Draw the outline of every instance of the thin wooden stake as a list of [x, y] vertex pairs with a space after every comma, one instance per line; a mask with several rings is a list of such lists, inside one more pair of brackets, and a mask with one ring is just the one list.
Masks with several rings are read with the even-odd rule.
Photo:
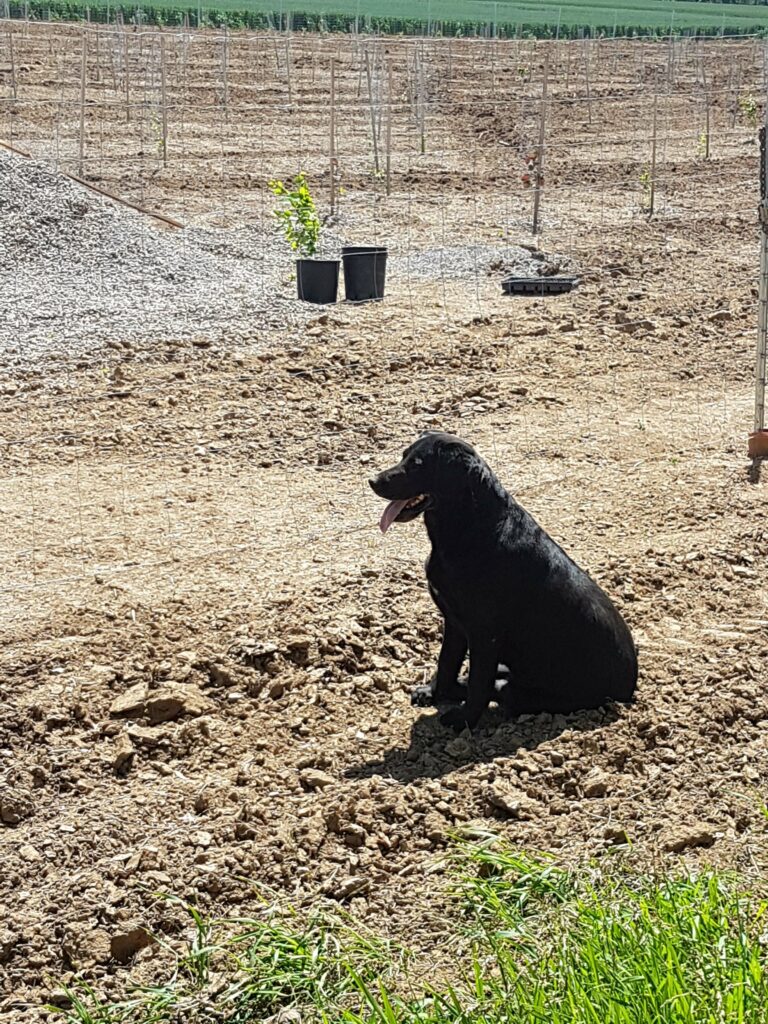
[[224, 28], [223, 49], [222, 59], [223, 65], [222, 69], [223, 75], [223, 101], [225, 116], [225, 120], [228, 121], [229, 113], [228, 109], [229, 105], [228, 68], [229, 62], [229, 35], [228, 28], [225, 24]]
[[649, 216], [653, 216], [655, 207], [656, 176], [657, 134], [657, 116], [658, 94], [654, 92], [653, 120], [652, 135], [652, 146], [650, 176], [650, 188], [648, 212]]
[[390, 196], [391, 186], [391, 151], [392, 129], [394, 101], [393, 76], [391, 57], [388, 63], [388, 108], [386, 134], [386, 195]]
[[130, 91], [130, 74], [128, 44], [128, 35], [125, 28], [125, 24], [121, 16], [121, 22], [123, 46], [124, 70], [125, 103], [126, 107], [126, 120], [129, 124], [131, 120]]
[[705, 160], [710, 160], [710, 99], [705, 66], [702, 60], [702, 78], [704, 90], [705, 108]]
[[368, 91], [372, 138], [374, 159], [374, 171], [377, 178], [380, 172], [378, 146], [376, 127], [376, 121], [375, 106], [372, 85], [372, 77], [369, 52], [366, 47], [365, 54], [365, 68]]
[[330, 177], [330, 212], [332, 216], [335, 211], [335, 167], [336, 163], [335, 148], [335, 58], [330, 58], [330, 128], [329, 151]]
[[167, 167], [168, 118], [166, 83], [166, 60], [165, 37], [162, 32], [160, 36], [161, 92], [162, 118], [162, 146], [163, 166]]
[[81, 75], [80, 84], [80, 105], [79, 128], [79, 158], [78, 162], [79, 174], [82, 178], [83, 173], [84, 157], [85, 104], [87, 59], [87, 33], [83, 29], [82, 42]]
[[17, 99], [17, 86], [14, 51], [14, 32], [9, 28], [8, 31], [8, 36], [10, 56], [11, 74], [11, 86], [13, 98]]
[[584, 45], [585, 80], [588, 108], [588, 123], [592, 125], [592, 112], [591, 93], [589, 67], [589, 40], [585, 36]]
[[539, 218], [540, 200], [543, 183], [544, 148], [549, 66], [549, 53], [546, 52], [543, 73], [542, 95], [541, 102], [539, 133], [537, 153], [536, 180], [536, 186], [534, 196], [533, 219], [532, 231], [535, 236], [539, 231]]

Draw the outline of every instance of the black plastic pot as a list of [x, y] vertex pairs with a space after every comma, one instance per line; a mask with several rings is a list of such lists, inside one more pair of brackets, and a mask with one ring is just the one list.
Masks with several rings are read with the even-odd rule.
[[354, 246], [348, 245], [342, 247], [342, 257], [344, 272], [345, 294], [348, 301], [358, 302], [382, 299], [384, 294], [387, 253], [386, 246]]
[[299, 299], [313, 303], [324, 304], [335, 303], [337, 298], [339, 273], [339, 260], [305, 259], [297, 259], [296, 264], [296, 274], [298, 295]]

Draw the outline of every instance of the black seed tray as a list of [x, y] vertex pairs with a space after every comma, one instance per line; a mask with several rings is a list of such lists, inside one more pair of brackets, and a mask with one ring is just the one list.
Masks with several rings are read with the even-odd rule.
[[509, 277], [502, 281], [502, 287], [505, 294], [528, 295], [549, 295], [562, 294], [570, 291], [578, 282], [578, 277], [533, 277], [529, 278]]

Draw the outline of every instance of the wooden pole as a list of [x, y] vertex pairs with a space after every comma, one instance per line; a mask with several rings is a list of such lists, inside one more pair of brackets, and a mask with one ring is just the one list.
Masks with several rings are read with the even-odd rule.
[[368, 92], [374, 161], [374, 171], [377, 178], [380, 172], [378, 145], [376, 127], [376, 118], [372, 84], [372, 77], [370, 57], [367, 47], [365, 50], [365, 68]]
[[543, 181], [544, 147], [549, 65], [549, 54], [547, 50], [544, 63], [538, 146], [537, 151], [536, 184], [534, 195], [533, 220], [532, 230], [534, 235], [539, 233], [539, 220], [540, 200]]
[[162, 148], [163, 166], [167, 167], [168, 116], [166, 82], [166, 61], [165, 36], [161, 32], [160, 39], [160, 52], [161, 94], [162, 118]]
[[386, 134], [386, 193], [389, 197], [391, 189], [391, 148], [394, 99], [392, 61], [390, 57], [388, 64], [388, 108]]
[[124, 81], [126, 114], [126, 120], [129, 124], [131, 120], [130, 95], [130, 74], [128, 44], [128, 35], [125, 28], [125, 24], [121, 17], [121, 22], [123, 45], [124, 71]]
[[[225, 24], [224, 28], [223, 47], [222, 59], [223, 101], [225, 116], [225, 120], [228, 121], [229, 92], [228, 83], [229, 45], [229, 37], [228, 28]], [[277, 48], [277, 40], [275, 44]]]
[[[754, 432], [765, 430], [765, 400], [768, 371], [768, 102], [766, 102], [764, 123], [760, 130], [760, 204], [759, 211], [761, 230], [761, 248], [759, 288], [758, 327], [755, 374], [755, 401]], [[758, 467], [753, 458], [753, 471]]]
[[656, 90], [654, 94], [651, 161], [650, 174], [650, 188], [648, 212], [649, 216], [654, 215], [655, 203], [656, 181], [657, 132], [657, 116], [658, 96]]
[[331, 57], [330, 62], [330, 127], [329, 150], [330, 188], [330, 212], [332, 216], [335, 211], [335, 167], [336, 163], [335, 148], [335, 58]]
[[592, 123], [592, 115], [591, 92], [590, 81], [589, 62], [589, 40], [585, 36], [584, 43], [585, 80], [588, 108], [588, 121], [591, 126]]
[[11, 85], [12, 94], [14, 101], [17, 97], [17, 86], [14, 51], [14, 32], [9, 28], [8, 31], [8, 36], [10, 59]]
[[79, 157], [78, 161], [79, 175], [83, 176], [84, 156], [85, 107], [86, 80], [87, 62], [87, 33], [84, 28], [82, 37], [81, 77], [80, 82], [80, 105], [79, 128]]

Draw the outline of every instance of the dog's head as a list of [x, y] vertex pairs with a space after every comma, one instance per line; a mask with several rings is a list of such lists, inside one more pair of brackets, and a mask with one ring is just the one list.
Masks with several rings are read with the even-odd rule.
[[389, 500], [379, 523], [383, 533], [395, 522], [408, 522], [445, 501], [455, 491], [460, 478], [466, 480], [468, 468], [474, 463], [483, 464], [473, 448], [456, 436], [438, 431], [424, 434], [404, 451], [402, 461], [369, 481], [371, 487], [378, 496]]

